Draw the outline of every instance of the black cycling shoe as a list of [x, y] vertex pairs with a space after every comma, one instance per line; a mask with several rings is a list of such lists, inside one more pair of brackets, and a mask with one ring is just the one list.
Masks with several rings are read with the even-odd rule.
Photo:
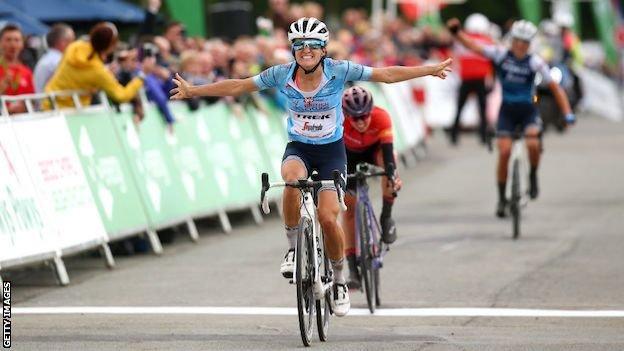
[[382, 241], [387, 244], [391, 244], [396, 241], [397, 237], [396, 229], [394, 220], [390, 217], [382, 217], [380, 221], [382, 231], [381, 238]]
[[499, 201], [497, 205], [496, 214], [497, 217], [501, 218], [505, 218], [507, 215], [507, 201]]
[[529, 195], [531, 199], [535, 199], [537, 198], [539, 194], [539, 190], [538, 185], [537, 176], [532, 174], [530, 177], [530, 184], [529, 191]]

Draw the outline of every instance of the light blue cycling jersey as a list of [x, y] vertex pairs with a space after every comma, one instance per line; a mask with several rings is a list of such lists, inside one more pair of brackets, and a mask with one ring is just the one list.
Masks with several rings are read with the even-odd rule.
[[274, 66], [253, 77], [254, 82], [259, 90], [276, 87], [288, 98], [288, 133], [290, 141], [296, 141], [308, 144], [326, 144], [340, 140], [343, 135], [343, 126], [344, 116], [342, 110], [342, 97], [344, 86], [347, 81], [365, 81], [370, 79], [372, 72], [372, 68], [344, 60], [334, 60], [326, 57], [323, 64], [323, 78], [318, 88], [310, 92], [301, 91], [293, 80], [294, 73], [297, 66], [295, 62]]

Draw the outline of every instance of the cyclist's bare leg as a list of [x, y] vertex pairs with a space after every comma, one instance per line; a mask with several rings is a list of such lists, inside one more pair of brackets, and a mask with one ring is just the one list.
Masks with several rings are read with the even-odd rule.
[[[383, 197], [382, 210], [379, 218], [382, 231], [381, 235], [384, 242], [389, 244], [394, 242], [396, 239], [396, 230], [394, 224], [394, 222], [391, 217], [392, 207], [394, 203], [394, 198], [392, 194], [394, 189], [392, 187], [387, 177], [383, 176], [381, 179], [382, 195]], [[383, 168], [384, 165], [382, 152], [377, 152], [375, 156], [375, 161], [376, 165]], [[397, 156], [394, 152], [394, 164], [396, 165]]]
[[497, 167], [497, 179], [498, 183], [505, 183], [507, 179], [508, 164], [511, 153], [512, 141], [511, 137], [499, 137], [497, 143], [499, 151], [499, 155]]
[[505, 217], [505, 208], [506, 200], [505, 196], [507, 175], [508, 171], [508, 164], [511, 153], [512, 141], [511, 137], [499, 136], [497, 144], [498, 144], [499, 154], [497, 169], [497, 178], [498, 196], [499, 198], [496, 213], [497, 217]]
[[342, 213], [342, 227], [344, 235], [345, 253], [348, 257], [349, 254], [355, 254], [355, 223], [356, 197], [349, 193], [345, 193], [345, 203], [347, 207], [346, 211]]
[[350, 289], [359, 289], [360, 285], [358, 269], [356, 257], [355, 219], [356, 205], [357, 200], [355, 196], [349, 193], [345, 193], [345, 203], [348, 209], [342, 213], [342, 220], [341, 222], [344, 235], [345, 249], [345, 256], [347, 260], [349, 268], [349, 280], [348, 284]]
[[540, 131], [538, 127], [528, 127], [525, 132], [525, 140], [527, 147], [528, 151], [529, 159], [531, 166], [537, 168], [539, 164], [540, 158], [540, 148], [539, 133]]
[[539, 135], [540, 131], [540, 128], [536, 126], [529, 126], [525, 132], [525, 141], [527, 146], [529, 158], [530, 166], [530, 185], [529, 194], [532, 199], [537, 198], [539, 192], [538, 187], [537, 175], [537, 171], [540, 159], [541, 152]]
[[336, 283], [343, 285], [346, 281], [343, 274], [344, 258], [344, 234], [342, 229], [337, 222], [338, 216], [340, 209], [336, 191], [332, 190], [323, 190], [318, 192], [318, 219], [323, 231], [325, 243], [326, 252], [332, 263]]
[[[284, 221], [289, 242], [290, 248], [294, 248], [296, 241], [296, 236], [300, 215], [300, 191], [297, 189], [285, 187], [283, 193], [283, 207]], [[284, 181], [295, 181], [301, 179], [305, 179], [307, 176], [307, 171], [302, 161], [298, 159], [294, 158], [286, 160], [282, 165], [281, 172]]]

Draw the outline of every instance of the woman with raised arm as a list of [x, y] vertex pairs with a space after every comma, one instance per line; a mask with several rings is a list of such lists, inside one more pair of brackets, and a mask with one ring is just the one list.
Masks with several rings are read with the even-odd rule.
[[[392, 83], [430, 75], [444, 79], [449, 71], [450, 59], [434, 65], [407, 67], [396, 66], [380, 68], [367, 67], [345, 60], [338, 61], [327, 57], [326, 47], [329, 39], [329, 32], [325, 24], [317, 19], [304, 17], [290, 24], [288, 35], [295, 61], [285, 64], [271, 67], [256, 76], [245, 79], [230, 79], [207, 85], [193, 86], [177, 75], [173, 82], [178, 86], [171, 91], [173, 100], [202, 96], [220, 96], [237, 95], [270, 88], [278, 88], [288, 99], [288, 130], [289, 142], [284, 153], [281, 171], [284, 181], [294, 181], [307, 178], [313, 169], [317, 170], [321, 180], [332, 180], [332, 170], [339, 170], [345, 180], [346, 164], [345, 146], [342, 139], [343, 131], [342, 92], [347, 81], [370, 81]], [[331, 303], [336, 316], [345, 316], [350, 308], [348, 289], [343, 272], [344, 260], [344, 234], [337, 222], [340, 207], [335, 188], [320, 188], [318, 195], [318, 217], [324, 233], [326, 249], [334, 270], [334, 282]], [[290, 246], [279, 271], [288, 279], [292, 278], [294, 263], [294, 250], [298, 231], [300, 195], [298, 190], [285, 187], [283, 198], [283, 207], [286, 235]]]

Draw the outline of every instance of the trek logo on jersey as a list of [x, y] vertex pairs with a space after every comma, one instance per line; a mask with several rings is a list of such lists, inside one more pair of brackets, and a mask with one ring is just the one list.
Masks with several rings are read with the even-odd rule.
[[295, 113], [296, 118], [302, 119], [317, 120], [321, 120], [333, 118], [331, 114], [313, 115], [305, 114], [301, 114], [297, 113], [296, 115]]
[[290, 132], [304, 137], [316, 139], [327, 137], [327, 135], [331, 135], [336, 129], [336, 124], [337, 116], [335, 110], [315, 112], [298, 112], [290, 110], [290, 126], [291, 124]]

